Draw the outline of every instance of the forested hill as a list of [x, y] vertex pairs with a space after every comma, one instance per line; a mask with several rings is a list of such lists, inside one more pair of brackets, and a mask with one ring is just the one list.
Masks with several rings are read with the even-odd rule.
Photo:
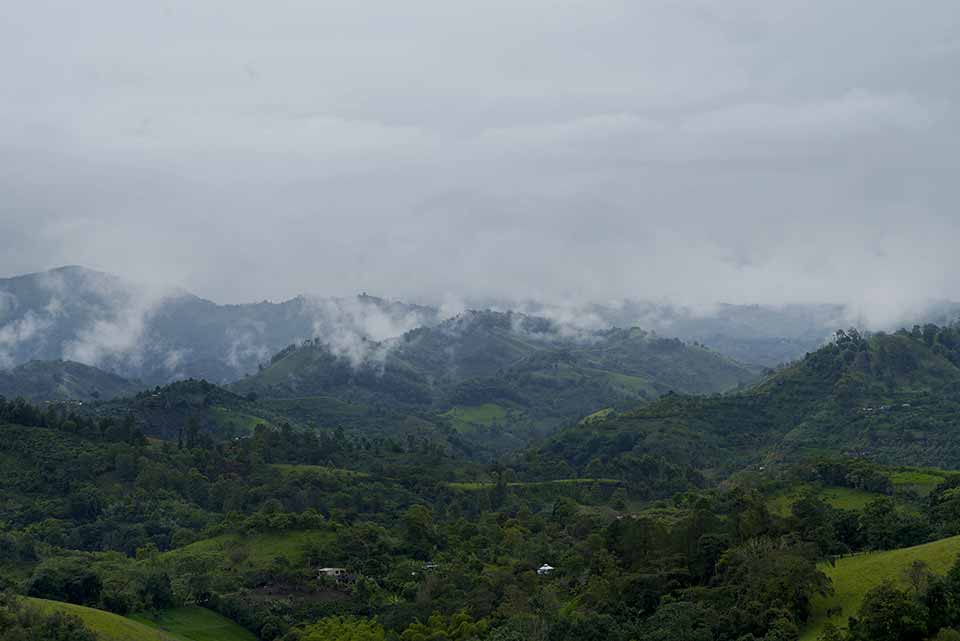
[[5, 371], [0, 371], [0, 395], [9, 398], [21, 397], [35, 401], [63, 401], [70, 400], [85, 401], [106, 400], [121, 396], [134, 394], [145, 388], [141, 383], [125, 379], [115, 374], [76, 362], [59, 360], [57, 361], [32, 361]]
[[837, 333], [836, 340], [749, 390], [725, 396], [699, 397], [671, 395], [629, 412], [587, 422], [563, 431], [530, 458], [543, 474], [569, 473], [570, 468], [596, 476], [619, 473], [640, 459], [718, 474], [748, 464], [761, 465], [819, 455], [848, 455], [884, 461], [956, 468], [960, 465], [960, 337], [960, 328], [929, 326], [864, 337], [854, 331]]
[[270, 399], [328, 397], [390, 407], [417, 407], [443, 410], [484, 407], [503, 414], [512, 411], [539, 425], [558, 425], [606, 408], [626, 409], [670, 391], [709, 393], [724, 391], [757, 380], [758, 372], [698, 345], [688, 345], [676, 339], [663, 339], [638, 329], [618, 329], [593, 332], [577, 332], [542, 318], [486, 311], [465, 313], [434, 327], [418, 328], [391, 342], [359, 342], [334, 351], [321, 339], [290, 347], [275, 355], [267, 368], [231, 386], [236, 392]]

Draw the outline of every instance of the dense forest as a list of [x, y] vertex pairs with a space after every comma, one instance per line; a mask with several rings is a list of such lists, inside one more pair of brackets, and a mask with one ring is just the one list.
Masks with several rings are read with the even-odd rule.
[[[714, 396], [667, 395], [632, 409], [591, 412], [543, 441], [493, 459], [473, 455], [444, 409], [340, 402], [344, 423], [310, 420], [309, 406], [287, 404], [249, 391], [243, 396], [202, 381], [186, 381], [111, 402], [33, 404], [23, 399], [0, 400], [0, 619], [24, 638], [110, 639], [89, 611], [159, 627], [167, 613], [208, 612], [263, 641], [320, 639], [481, 640], [544, 639], [747, 641], [797, 639], [815, 627], [823, 639], [948, 639], [960, 621], [960, 566], [949, 569], [960, 548], [960, 482], [951, 438], [960, 379], [960, 328], [927, 326], [883, 336], [840, 331], [832, 343], [747, 389]], [[851, 600], [836, 574], [847, 562], [914, 549], [919, 556]], [[947, 542], [950, 558], [924, 560], [922, 550]], [[50, 603], [84, 607], [60, 612]]]

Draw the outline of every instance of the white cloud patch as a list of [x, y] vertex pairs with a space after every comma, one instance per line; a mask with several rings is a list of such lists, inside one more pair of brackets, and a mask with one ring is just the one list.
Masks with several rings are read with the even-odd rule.
[[16, 364], [14, 356], [15, 350], [20, 343], [42, 338], [44, 332], [52, 326], [52, 321], [48, 318], [36, 315], [31, 309], [23, 317], [1, 326], [0, 327], [0, 367], [7, 368]]
[[334, 354], [348, 360], [354, 368], [367, 363], [382, 364], [393, 345], [390, 339], [394, 339], [409, 331], [432, 321], [434, 316], [428, 311], [391, 310], [372, 300], [362, 297], [337, 299], [309, 299], [314, 317], [313, 328], [314, 336]]
[[243, 371], [246, 363], [254, 358], [258, 363], [268, 361], [273, 351], [265, 344], [263, 336], [265, 328], [263, 323], [255, 322], [248, 322], [241, 325], [228, 328], [227, 333], [229, 344], [226, 356], [226, 361], [228, 365], [239, 372]]
[[0, 322], [14, 313], [18, 306], [18, 301], [16, 296], [9, 292], [0, 291]]

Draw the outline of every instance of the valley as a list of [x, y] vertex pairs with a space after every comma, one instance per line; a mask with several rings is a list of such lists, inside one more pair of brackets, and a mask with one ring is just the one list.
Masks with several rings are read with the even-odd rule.
[[[291, 342], [261, 359], [255, 370], [221, 384], [195, 377], [150, 385], [92, 366], [60, 360], [27, 362], [0, 376], [0, 616], [36, 621], [103, 641], [155, 638], [162, 641], [367, 639], [415, 640], [635, 639], [868, 641], [893, 607], [913, 617], [897, 635], [918, 640], [960, 621], [936, 614], [931, 600], [959, 598], [960, 454], [955, 441], [960, 405], [960, 327], [925, 324], [891, 333], [842, 330], [804, 357], [774, 369], [744, 364], [705, 346], [634, 328], [575, 329], [542, 316], [486, 310], [436, 318], [390, 337], [336, 343], [337, 331]], [[383, 300], [364, 301], [382, 313]]]

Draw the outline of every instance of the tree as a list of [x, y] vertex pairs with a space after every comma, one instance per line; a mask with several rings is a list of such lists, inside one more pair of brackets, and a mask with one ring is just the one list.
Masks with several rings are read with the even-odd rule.
[[341, 617], [329, 617], [322, 619], [318, 622], [290, 632], [284, 637], [285, 641], [385, 641], [385, 631], [375, 620]]
[[839, 627], [837, 627], [833, 622], [827, 621], [823, 629], [818, 637], [818, 641], [844, 641], [844, 634]]
[[812, 545], [802, 544], [786, 539], [775, 540], [766, 538], [750, 540], [745, 544], [725, 552], [719, 564], [721, 578], [724, 584], [730, 586], [737, 595], [736, 607], [745, 611], [753, 611], [758, 631], [765, 631], [770, 622], [789, 615], [792, 624], [800, 624], [808, 618], [814, 596], [827, 596], [832, 593], [832, 587], [826, 575], [816, 567], [816, 555]]
[[414, 557], [423, 560], [429, 559], [435, 549], [437, 540], [437, 534], [432, 512], [426, 505], [418, 504], [408, 508], [403, 517], [404, 539]]
[[486, 631], [488, 623], [484, 620], [474, 621], [467, 613], [461, 612], [446, 618], [438, 613], [432, 614], [426, 623], [416, 622], [407, 627], [401, 635], [401, 641], [466, 641]]
[[885, 497], [869, 502], [861, 514], [861, 527], [865, 534], [867, 546], [876, 550], [885, 550], [897, 547], [898, 516], [895, 504], [892, 499]]
[[699, 604], [687, 602], [675, 602], [662, 605], [644, 624], [643, 631], [643, 638], [649, 641], [710, 641], [714, 638], [712, 630], [712, 623], [715, 619], [715, 615]]
[[93, 632], [86, 628], [80, 619], [57, 612], [46, 614], [11, 595], [0, 592], [0, 641], [97, 641], [97, 637]]
[[927, 630], [927, 615], [926, 608], [916, 602], [904, 591], [898, 588], [889, 580], [867, 592], [856, 619], [850, 619], [850, 636], [853, 641], [920, 641], [925, 638]]
[[69, 602], [82, 605], [98, 605], [102, 588], [100, 577], [91, 569], [85, 560], [77, 558], [51, 558], [42, 562], [34, 571], [27, 585], [27, 594], [31, 596]]
[[145, 607], [150, 610], [157, 611], [174, 606], [174, 598], [170, 578], [166, 573], [158, 570], [151, 570], [144, 578], [140, 591], [140, 597]]
[[916, 559], [902, 571], [903, 577], [913, 590], [915, 594], [918, 594], [926, 588], [931, 573], [928, 565], [924, 560]]

